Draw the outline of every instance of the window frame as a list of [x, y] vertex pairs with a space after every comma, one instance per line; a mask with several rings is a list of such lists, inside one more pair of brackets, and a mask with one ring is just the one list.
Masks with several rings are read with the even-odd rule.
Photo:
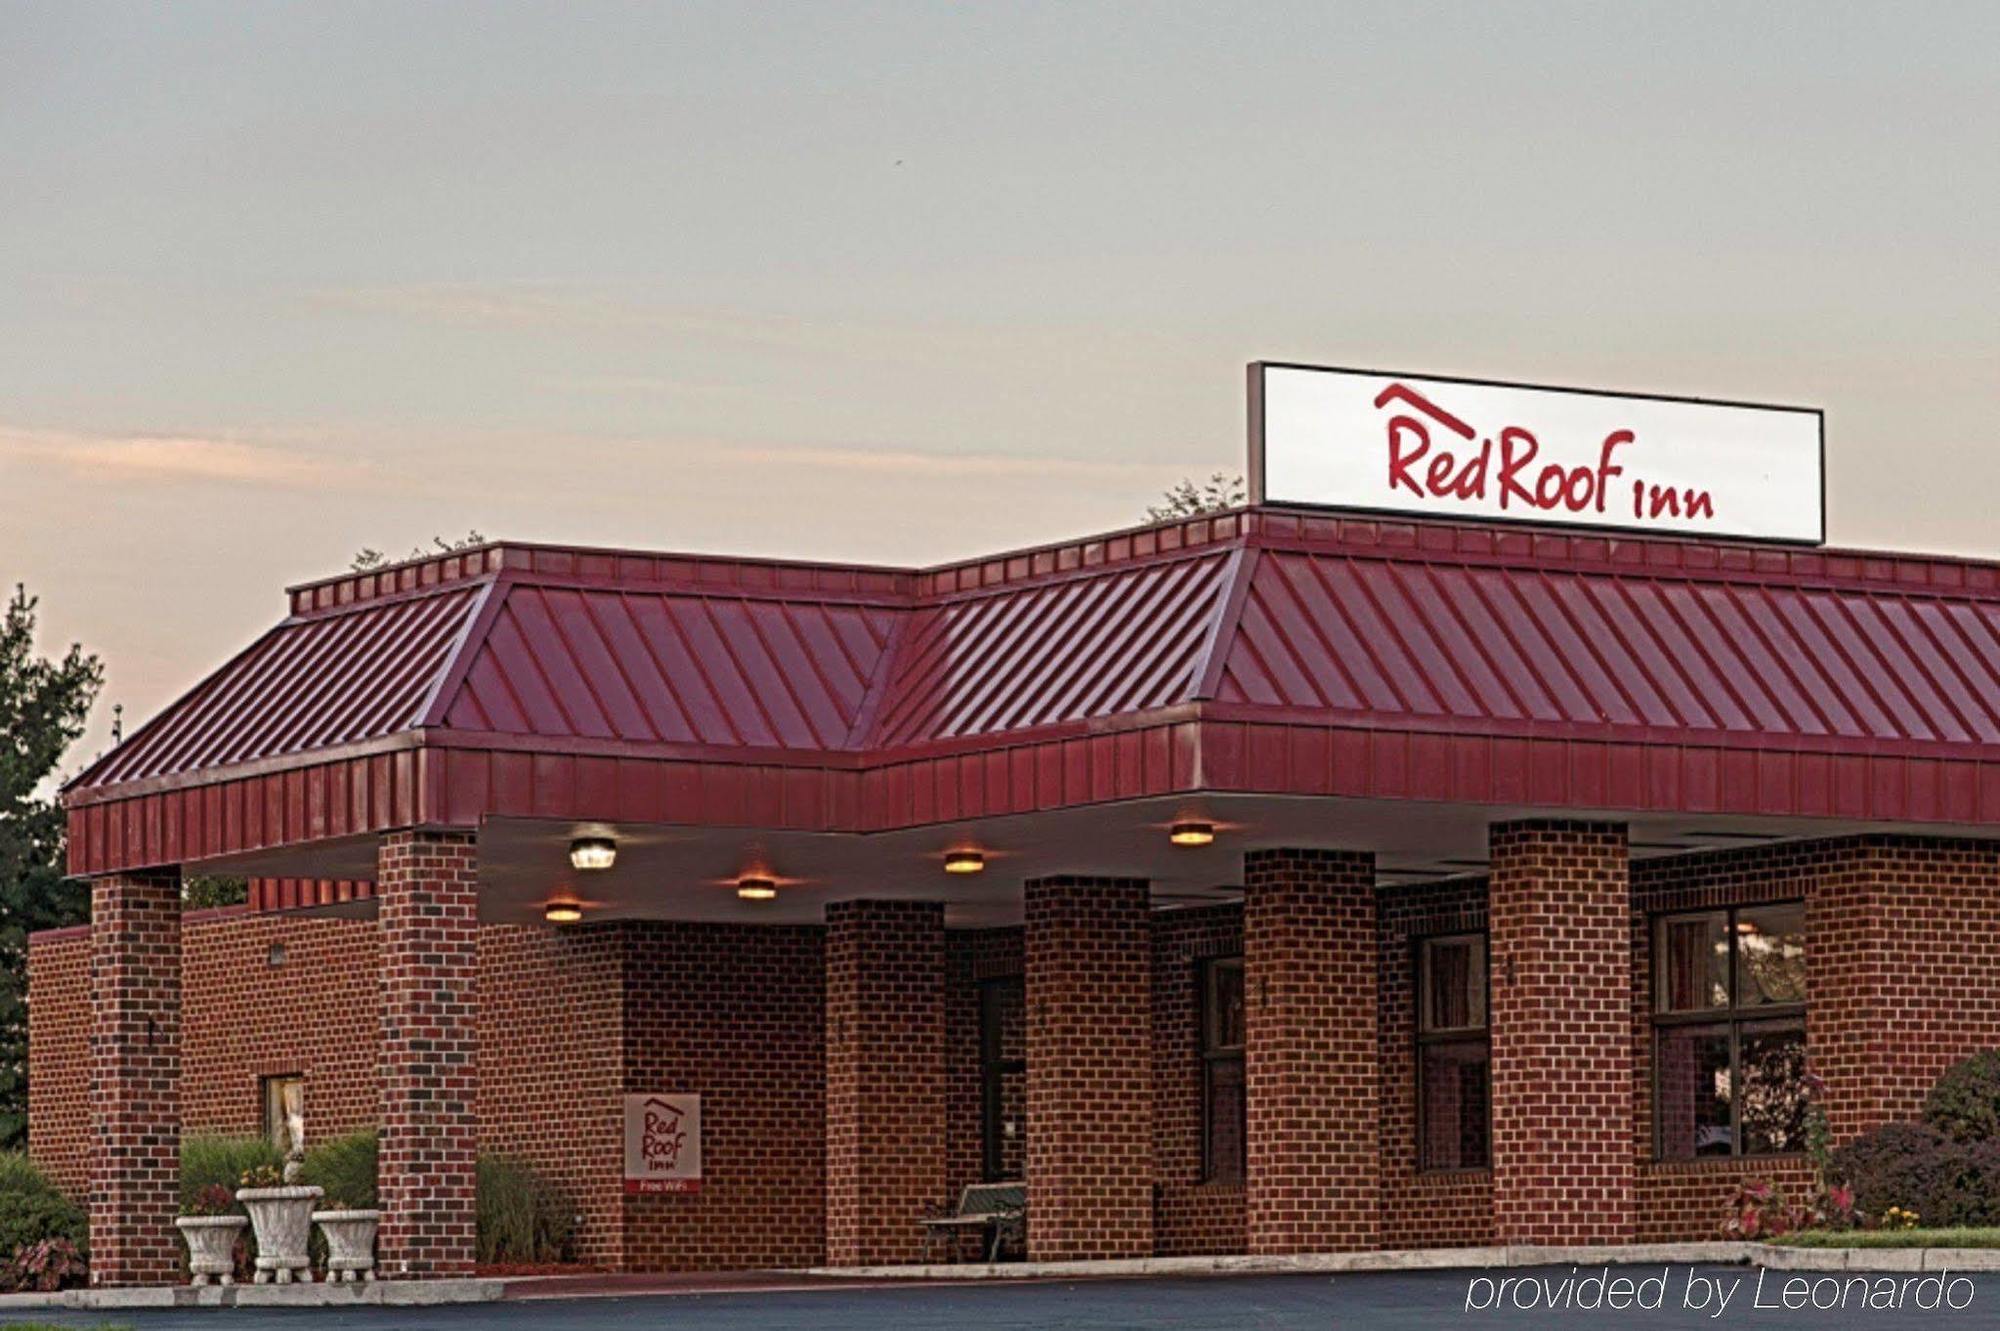
[[[1413, 1120], [1416, 1173], [1427, 1175], [1481, 1174], [1491, 1171], [1493, 1101], [1491, 1086], [1492, 1028], [1492, 978], [1490, 929], [1457, 929], [1413, 937], [1411, 966], [1413, 1007], [1412, 1016], [1415, 1102]], [[1429, 1046], [1481, 1043], [1487, 1050], [1488, 1088], [1486, 1099], [1486, 1121], [1487, 1161], [1482, 1165], [1426, 1166], [1424, 1148], [1426, 1123], [1425, 1050]], [[1427, 960], [1432, 945], [1465, 939], [1479, 939], [1485, 993], [1482, 1004], [1483, 1025], [1426, 1031], [1425, 1014], [1429, 999]]]
[[[1201, 1109], [1201, 1182], [1237, 1186], [1247, 1181], [1247, 1050], [1248, 1002], [1247, 973], [1244, 977], [1245, 1044], [1229, 1046], [1212, 1044], [1214, 977], [1216, 970], [1232, 968], [1244, 975], [1244, 959], [1241, 953], [1204, 957], [1197, 967], [1197, 1050], [1201, 1065], [1200, 1089]], [[1220, 1063], [1234, 1063], [1243, 1071], [1239, 1076], [1243, 1114], [1239, 1137], [1243, 1157], [1241, 1170], [1236, 1177], [1221, 1178], [1216, 1175], [1214, 1157], [1214, 1067]]]
[[[1803, 897], [1657, 912], [1648, 917], [1649, 994], [1648, 1005], [1651, 1020], [1650, 1071], [1652, 1160], [1664, 1164], [1697, 1164], [1707, 1161], [1780, 1160], [1804, 1156], [1805, 1149], [1745, 1153], [1742, 1114], [1742, 1044], [1747, 1028], [1797, 1030], [1802, 1046], [1807, 1038], [1808, 1003], [1743, 1005], [1739, 986], [1740, 950], [1739, 913], [1797, 906], [1803, 913], [1807, 904]], [[1664, 1030], [1698, 1027], [1723, 1028], [1728, 1039], [1730, 1088], [1730, 1152], [1668, 1157], [1664, 1153], [1661, 1039]], [[1662, 940], [1666, 923], [1723, 914], [1728, 947], [1728, 1006], [1677, 1012], [1661, 1010], [1661, 992], [1665, 974]], [[1810, 936], [1807, 932], [1807, 962], [1810, 967]]]
[[262, 1074], [258, 1079], [260, 1110], [264, 1139], [283, 1154], [289, 1153], [292, 1143], [289, 1125], [284, 1125], [284, 1141], [280, 1142], [278, 1130], [279, 1124], [273, 1120], [273, 1092], [286, 1085], [297, 1083], [303, 1138], [306, 1109], [307, 1078], [303, 1071]]

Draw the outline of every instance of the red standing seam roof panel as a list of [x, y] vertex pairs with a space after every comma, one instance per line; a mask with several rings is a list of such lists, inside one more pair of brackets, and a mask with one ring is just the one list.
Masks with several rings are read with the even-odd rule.
[[1404, 717], [1458, 723], [1474, 731], [1497, 722], [1584, 728], [1694, 731], [1785, 739], [1890, 740], [2000, 746], [2000, 606], [1925, 595], [1692, 579], [1656, 573], [1630, 575], [1266, 551], [1256, 567], [1217, 690], [1217, 701], [1313, 711], [1389, 725]]
[[388, 601], [337, 614], [282, 623], [103, 758], [79, 784], [93, 787], [176, 775], [385, 737], [413, 727], [475, 610], [483, 584], [474, 583], [411, 599]]
[[867, 605], [616, 590], [576, 589], [523, 584], [512, 587], [443, 715], [447, 728], [547, 738], [571, 737], [646, 743], [831, 750], [846, 749], [900, 611]]

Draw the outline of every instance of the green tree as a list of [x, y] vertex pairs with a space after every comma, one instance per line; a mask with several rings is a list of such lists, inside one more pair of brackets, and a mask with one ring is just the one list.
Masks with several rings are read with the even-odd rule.
[[[476, 529], [470, 529], [463, 538], [434, 537], [431, 548], [416, 547], [403, 559], [408, 560], [422, 559], [440, 554], [448, 554], [485, 544], [487, 539]], [[363, 547], [355, 556], [351, 563], [352, 572], [369, 572], [394, 562], [382, 551], [373, 547]]]
[[1246, 500], [1246, 487], [1243, 477], [1216, 471], [1206, 482], [1198, 484], [1190, 478], [1183, 480], [1163, 494], [1161, 503], [1147, 507], [1148, 520], [1156, 522], [1190, 518], [1242, 506]]
[[82, 734], [91, 707], [103, 684], [103, 668], [98, 659], [74, 644], [60, 660], [45, 659], [36, 653], [37, 601], [17, 586], [0, 622], [0, 1152], [19, 1145], [26, 1135], [27, 1055], [26, 937], [32, 931], [87, 922], [89, 910], [88, 887], [63, 875], [64, 817], [55, 800], [54, 778], [63, 755]]

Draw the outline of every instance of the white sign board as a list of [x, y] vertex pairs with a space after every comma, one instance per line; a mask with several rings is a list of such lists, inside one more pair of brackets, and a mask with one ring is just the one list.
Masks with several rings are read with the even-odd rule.
[[1431, 516], [1614, 528], [1670, 535], [1723, 536], [1818, 545], [1824, 540], [1822, 416], [1818, 410], [1688, 400], [1258, 362], [1250, 365], [1251, 501]]
[[628, 1193], [693, 1193], [701, 1191], [702, 1166], [700, 1096], [696, 1094], [636, 1094], [624, 1096], [624, 1190]]

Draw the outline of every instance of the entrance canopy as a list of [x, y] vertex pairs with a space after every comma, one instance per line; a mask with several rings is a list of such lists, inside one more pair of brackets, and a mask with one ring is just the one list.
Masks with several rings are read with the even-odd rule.
[[1194, 812], [1287, 839], [1381, 847], [1385, 874], [1462, 872], [1484, 854], [1484, 822], [1528, 812], [1620, 817], [1664, 850], [1847, 828], [1975, 829], [2000, 817], [2000, 565], [1958, 560], [1318, 515], [1254, 508], [921, 571], [503, 544], [293, 587], [288, 617], [66, 787], [72, 872], [89, 876], [173, 864], [210, 864], [262, 876], [255, 905], [290, 908], [367, 895], [372, 870], [374, 834], [399, 827], [489, 827], [492, 892], [539, 900], [571, 834], [603, 828], [666, 873], [726, 875], [787, 848], [882, 892], [957, 842], [1012, 828], [1020, 855], [1059, 843], [1068, 867], [1090, 846]]

